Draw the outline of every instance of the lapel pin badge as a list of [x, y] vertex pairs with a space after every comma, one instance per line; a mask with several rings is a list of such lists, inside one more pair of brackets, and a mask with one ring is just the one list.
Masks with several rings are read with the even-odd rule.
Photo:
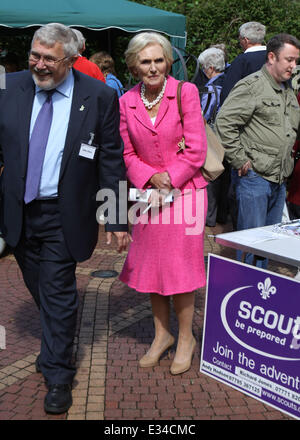
[[185, 140], [183, 136], [181, 140], [177, 145], [179, 148], [177, 152], [178, 153], [185, 150], [186, 149]]
[[83, 111], [85, 109], [84, 105], [81, 105], [80, 109], [79, 110], [79, 111]]

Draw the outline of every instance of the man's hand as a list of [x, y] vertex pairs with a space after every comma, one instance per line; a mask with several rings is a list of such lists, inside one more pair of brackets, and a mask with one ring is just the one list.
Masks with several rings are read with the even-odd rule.
[[129, 243], [133, 241], [131, 235], [127, 232], [119, 231], [121, 232], [115, 231], [117, 232], [106, 232], [106, 244], [110, 245], [112, 240], [112, 236], [113, 234], [116, 238], [117, 240], [117, 246], [118, 244], [117, 250], [120, 254], [123, 251], [125, 251]]
[[239, 177], [246, 175], [249, 169], [252, 168], [251, 163], [252, 162], [248, 161], [239, 169], [238, 170], [238, 176], [241, 176]]

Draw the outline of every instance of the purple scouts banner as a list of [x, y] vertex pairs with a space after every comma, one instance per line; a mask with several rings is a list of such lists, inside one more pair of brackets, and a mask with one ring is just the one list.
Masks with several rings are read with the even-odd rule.
[[209, 255], [205, 316], [200, 367], [200, 371], [283, 412], [300, 419], [300, 283], [290, 278], [213, 255]]

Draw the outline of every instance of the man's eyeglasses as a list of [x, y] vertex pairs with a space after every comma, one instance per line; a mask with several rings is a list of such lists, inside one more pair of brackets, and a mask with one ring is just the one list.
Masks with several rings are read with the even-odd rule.
[[29, 52], [28, 57], [29, 61], [36, 63], [38, 63], [42, 58], [43, 63], [48, 66], [53, 66], [58, 63], [71, 57], [69, 56], [67, 56], [63, 58], [59, 59], [52, 58], [51, 56], [43, 56], [37, 53], [33, 52]]

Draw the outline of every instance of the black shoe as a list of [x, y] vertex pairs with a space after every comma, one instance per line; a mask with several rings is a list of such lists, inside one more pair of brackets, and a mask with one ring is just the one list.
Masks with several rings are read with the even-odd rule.
[[49, 390], [45, 398], [44, 404], [44, 408], [47, 413], [55, 414], [59, 414], [68, 411], [72, 404], [72, 399], [71, 384], [49, 384], [48, 387]]
[[35, 364], [36, 371], [37, 373], [41, 373], [40, 359], [40, 355], [38, 355], [36, 359]]

